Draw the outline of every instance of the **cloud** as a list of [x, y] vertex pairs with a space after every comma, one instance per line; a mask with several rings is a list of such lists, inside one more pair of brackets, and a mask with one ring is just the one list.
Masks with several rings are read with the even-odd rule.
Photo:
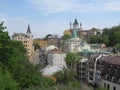
[[105, 6], [108, 10], [115, 11], [120, 11], [120, 1], [116, 1], [118, 2], [109, 2], [105, 4]]
[[0, 14], [0, 22], [4, 21], [4, 25], [8, 28], [6, 29], [9, 33], [11, 37], [14, 32], [19, 33], [24, 33], [25, 32], [26, 34], [27, 26], [29, 23], [29, 22], [26, 18], [22, 17], [10, 17], [3, 14]]
[[7, 22], [7, 19], [4, 14], [0, 13], [0, 23], [2, 21]]
[[68, 11], [79, 8], [80, 6], [80, 4], [76, 1], [78, 0], [24, 0], [26, 1], [32, 5], [34, 5], [32, 6], [36, 8], [36, 9], [45, 11], [45, 14], [55, 13], [59, 12]]
[[81, 0], [24, 0], [31, 4], [31, 6], [36, 8], [36, 9], [44, 11], [46, 15], [53, 13], [66, 12], [86, 12], [88, 13], [93, 11], [96, 12], [111, 11], [120, 11], [120, 1], [118, 0], [103, 0], [105, 1], [101, 0], [83, 0], [85, 1]]
[[46, 36], [44, 35], [51, 34], [57, 34], [62, 35], [64, 30], [65, 30], [65, 29], [67, 25], [64, 24], [63, 26], [63, 23], [55, 21], [46, 21], [45, 23], [39, 22], [31, 21], [24, 17], [10, 17], [6, 15], [2, 14], [0, 14], [0, 22], [2, 21], [6, 22], [4, 23], [6, 27], [7, 26], [6, 32], [7, 31], [8, 31], [10, 36], [12, 36], [14, 32], [19, 33], [26, 33], [28, 24], [30, 24], [31, 31], [33, 35], [34, 38], [42, 38]]

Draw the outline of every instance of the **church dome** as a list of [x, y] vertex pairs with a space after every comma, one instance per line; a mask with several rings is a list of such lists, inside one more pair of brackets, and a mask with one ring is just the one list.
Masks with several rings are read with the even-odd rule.
[[76, 18], [75, 19], [75, 20], [73, 24], [74, 25], [78, 25], [78, 22]]

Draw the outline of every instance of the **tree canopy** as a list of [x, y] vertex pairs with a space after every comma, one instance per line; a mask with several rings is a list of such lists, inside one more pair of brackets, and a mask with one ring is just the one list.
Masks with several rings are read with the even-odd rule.
[[68, 52], [66, 55], [65, 61], [66, 61], [68, 68], [72, 69], [76, 69], [76, 63], [81, 60], [82, 56], [78, 53], [74, 52]]
[[0, 85], [0, 90], [16, 90], [28, 88], [35, 86], [33, 87], [41, 87], [44, 85], [42, 84], [43, 82], [46, 84], [43, 84], [49, 87], [52, 84], [49, 84], [50, 80], [45, 79], [39, 71], [37, 67], [36, 69], [36, 66], [32, 65], [29, 61], [26, 54], [26, 50], [21, 42], [17, 41], [15, 41], [11, 40], [9, 35], [7, 34], [9, 33], [4, 31], [5, 27], [4, 28], [3, 23], [4, 22], [0, 23], [0, 83], [3, 83], [1, 84]]
[[65, 40], [70, 39], [68, 38], [72, 37], [66, 34], [63, 36], [62, 35], [62, 39]]
[[[101, 31], [103, 31], [103, 33], [98, 35], [94, 35], [90, 36], [89, 41], [89, 43], [105, 43], [107, 46], [112, 47], [117, 45], [115, 44], [119, 44], [120, 42], [120, 25], [117, 26], [116, 26], [109, 28], [105, 28]], [[118, 45], [116, 46], [118, 47]]]

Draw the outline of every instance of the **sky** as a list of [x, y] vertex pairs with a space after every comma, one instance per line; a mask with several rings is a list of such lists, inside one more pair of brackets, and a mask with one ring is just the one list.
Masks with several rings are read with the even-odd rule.
[[7, 31], [8, 31], [10, 35], [11, 36], [12, 36], [14, 32], [19, 33], [26, 33], [26, 31], [29, 23], [34, 39], [35, 38], [42, 38], [46, 36], [48, 34], [54, 34], [63, 35], [63, 31], [70, 28], [69, 24], [70, 24], [71, 21], [73, 23], [76, 17], [79, 23], [81, 22], [82, 23], [82, 27], [84, 30], [88, 30], [94, 27], [97, 28], [101, 29], [105, 28], [109, 28], [113, 26], [118, 25], [120, 24], [120, 0], [0, 0], [0, 22], [3, 21], [4, 21], [5, 26], [7, 26], [6, 32]]

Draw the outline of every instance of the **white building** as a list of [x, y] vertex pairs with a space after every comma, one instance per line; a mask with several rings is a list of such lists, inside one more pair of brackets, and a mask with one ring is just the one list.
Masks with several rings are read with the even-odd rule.
[[79, 38], [72, 38], [70, 39], [69, 39], [65, 41], [64, 50], [66, 52], [81, 52], [85, 49], [89, 50], [90, 52], [90, 45], [88, 44], [84, 41]]
[[46, 66], [44, 69], [40, 70], [42, 71], [42, 75], [46, 76], [50, 76], [59, 71], [63, 69], [61, 68], [59, 68], [55, 66], [51, 66], [50, 65]]
[[120, 84], [118, 83], [112, 82], [108, 80], [104, 79], [101, 79], [101, 86], [109, 90], [120, 90]]
[[50, 50], [47, 54], [47, 59], [48, 65], [53, 66], [60, 67], [61, 68], [66, 67], [65, 59], [66, 55], [66, 54], [58, 49], [52, 49], [54, 50]]

